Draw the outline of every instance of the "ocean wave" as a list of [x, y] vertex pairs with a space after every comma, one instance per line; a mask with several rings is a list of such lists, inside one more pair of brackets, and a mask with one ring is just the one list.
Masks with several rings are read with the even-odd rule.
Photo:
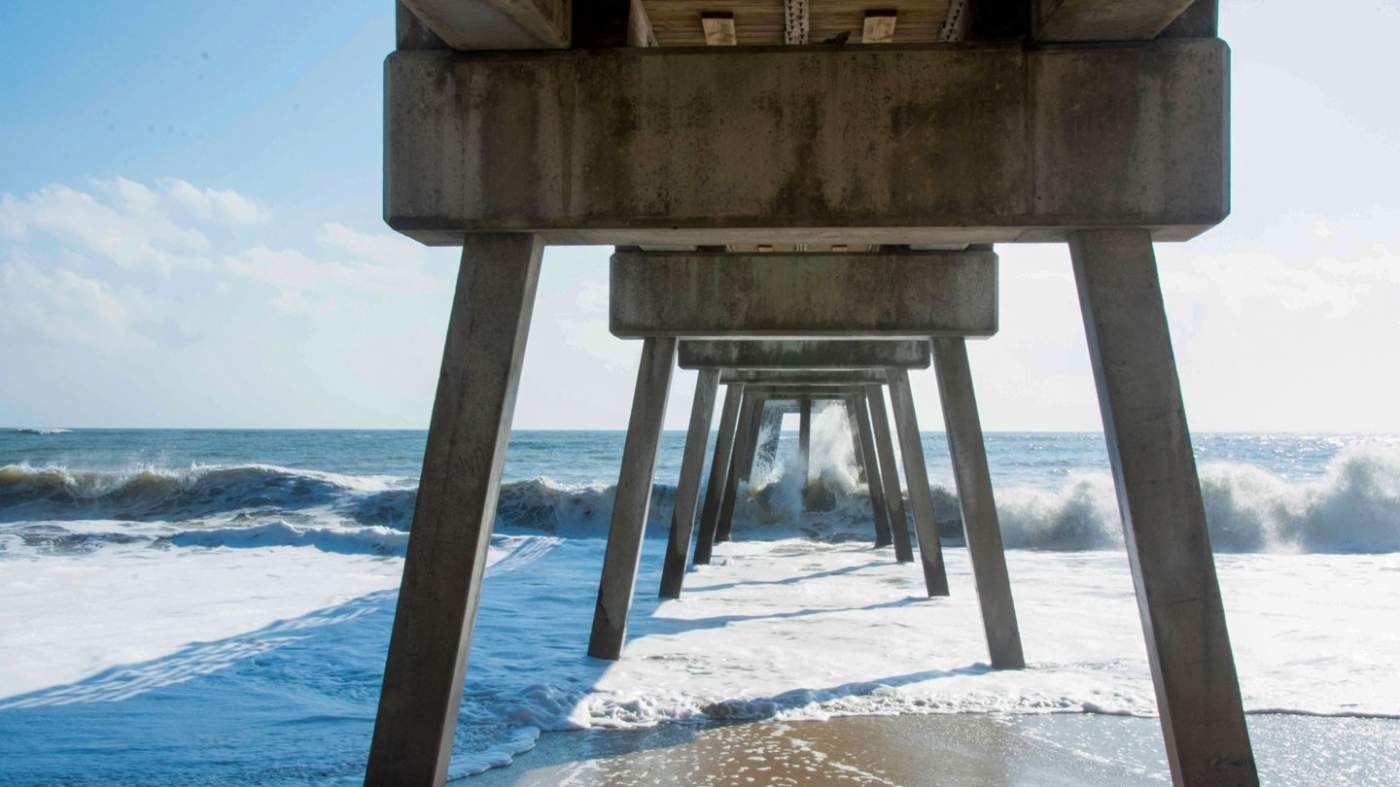
[[263, 547], [312, 547], [322, 551], [343, 554], [403, 555], [407, 544], [407, 533], [382, 527], [367, 527], [351, 529], [315, 527], [301, 528], [279, 520], [248, 527], [215, 528], [184, 531], [161, 539], [177, 546], [254, 548]]
[[[207, 518], [181, 531], [207, 534], [203, 541], [191, 534], [170, 542], [180, 546], [251, 540], [313, 546], [348, 535], [333, 548], [388, 553], [402, 549], [390, 534], [405, 534], [411, 525], [416, 492], [412, 480], [341, 475], [263, 465], [196, 467], [181, 471], [144, 468], [128, 473], [78, 472], [62, 468], [13, 465], [0, 468], [0, 522], [104, 520], [183, 523]], [[1213, 547], [1224, 552], [1277, 552], [1371, 553], [1400, 551], [1400, 450], [1360, 446], [1339, 452], [1320, 479], [1291, 482], [1249, 464], [1208, 463], [1199, 472]], [[805, 494], [788, 467], [781, 465], [761, 471], [757, 483], [741, 488], [734, 524], [738, 538], [807, 536], [835, 541], [870, 538], [871, 525], [868, 492], [848, 473], [823, 474]], [[1078, 472], [1057, 489], [1015, 488], [998, 490], [997, 499], [1004, 542], [1011, 548], [1066, 550], [1121, 548], [1123, 536], [1112, 478], [1105, 472]], [[616, 487], [603, 484], [563, 484], [543, 477], [501, 485], [496, 527], [572, 537], [605, 537]], [[942, 538], [955, 544], [961, 538], [957, 498], [949, 489], [934, 487], [935, 514]], [[668, 532], [676, 487], [658, 483], [654, 488], [646, 532], [653, 537]], [[369, 546], [354, 547], [362, 537]]]
[[[1358, 445], [1341, 451], [1329, 464], [1323, 477], [1309, 481], [1288, 481], [1252, 465], [1233, 463], [1207, 463], [1199, 469], [1205, 510], [1213, 548], [1223, 552], [1378, 553], [1400, 551], [1400, 450]], [[1102, 473], [1078, 473], [1058, 490], [1012, 489], [997, 495], [1004, 542], [1011, 548], [1084, 549], [1119, 547], [1124, 541], [1112, 477]]]
[[70, 433], [71, 429], [61, 428], [47, 428], [21, 427], [14, 430], [14, 431], [21, 434], [42, 435], [53, 435]]

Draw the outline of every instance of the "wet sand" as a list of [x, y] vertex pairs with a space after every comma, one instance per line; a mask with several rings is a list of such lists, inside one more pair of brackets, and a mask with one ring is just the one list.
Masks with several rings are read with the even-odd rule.
[[[947, 715], [842, 717], [824, 721], [773, 721], [707, 726], [670, 725], [642, 730], [544, 734], [535, 749], [519, 756], [513, 765], [458, 782], [473, 787], [504, 785], [765, 785], [1005, 785], [1165, 784], [1169, 780], [1157, 719], [1081, 714], [996, 716], [992, 715]], [[1382, 785], [1400, 770], [1400, 720], [1254, 715], [1248, 719], [1264, 783], [1296, 785]]]

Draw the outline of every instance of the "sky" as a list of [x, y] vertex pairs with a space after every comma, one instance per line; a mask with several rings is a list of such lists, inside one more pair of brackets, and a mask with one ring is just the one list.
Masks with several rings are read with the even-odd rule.
[[[0, 288], [0, 426], [303, 428], [424, 428], [429, 416], [457, 263], [453, 249], [426, 249], [393, 233], [381, 220], [382, 61], [394, 44], [391, 0], [215, 3], [9, 0], [0, 5]], [[1400, 196], [1400, 113], [1396, 93], [1398, 0], [1336, 0], [1321, 14], [1305, 3], [1222, 0], [1221, 33], [1232, 48], [1232, 217], [1189, 243], [1157, 245], [1157, 254], [1189, 421], [1195, 431], [1400, 432]], [[1100, 430], [1098, 409], [1067, 248], [1061, 245], [1002, 245], [1000, 333], [969, 347], [985, 430]], [[546, 254], [515, 415], [515, 428], [625, 428], [641, 344], [612, 338], [606, 326], [608, 247], [551, 247]], [[942, 428], [932, 372], [913, 375], [920, 425], [928, 431]], [[685, 428], [695, 373], [676, 372], [666, 428]]]

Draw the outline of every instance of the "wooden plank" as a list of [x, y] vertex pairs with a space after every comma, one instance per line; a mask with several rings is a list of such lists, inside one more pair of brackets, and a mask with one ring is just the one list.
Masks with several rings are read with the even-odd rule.
[[1192, 4], [1192, 0], [1034, 0], [1032, 19], [1032, 33], [1035, 40], [1062, 42], [1112, 41], [1149, 40], [1155, 38]]
[[[705, 11], [727, 11], [735, 13], [737, 42], [740, 46], [784, 45], [787, 29], [785, 0], [728, 0], [718, 3], [708, 0], [644, 0], [660, 46], [704, 46], [704, 31], [695, 25], [696, 16]], [[844, 34], [853, 42], [860, 40], [866, 11], [873, 7], [898, 11], [899, 40], [905, 43], [936, 42], [947, 16], [948, 0], [834, 0], [808, 0], [808, 43], [817, 44]]]
[[701, 16], [701, 25], [704, 32], [705, 44], [709, 46], [734, 46], [737, 42], [734, 15], [729, 12], [703, 12]]
[[425, 25], [449, 46], [458, 50], [560, 49], [569, 47], [571, 42], [571, 16], [569, 0], [401, 0]]
[[644, 4], [641, 0], [630, 0], [628, 45], [635, 47], [656, 47], [658, 43]]
[[899, 13], [894, 9], [877, 9], [866, 11], [861, 39], [861, 43], [872, 44], [883, 44], [893, 42]]

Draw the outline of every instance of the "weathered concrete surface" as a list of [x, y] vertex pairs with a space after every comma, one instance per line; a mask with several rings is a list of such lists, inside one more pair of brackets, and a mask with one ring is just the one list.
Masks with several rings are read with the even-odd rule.
[[1005, 669], [1022, 669], [1025, 665], [1010, 583], [965, 342], [961, 339], [935, 339], [933, 347], [938, 387], [967, 546], [972, 566], [992, 667]]
[[931, 596], [949, 596], [949, 589], [925, 463], [923, 456], [918, 424], [907, 372], [901, 369], [889, 369], [889, 386], [891, 402], [909, 493], [909, 501], [913, 516], [927, 592]]
[[737, 491], [741, 482], [747, 482], [752, 470], [754, 457], [757, 447], [757, 438], [766, 396], [753, 390], [751, 386], [745, 385], [743, 405], [740, 410], [729, 474], [726, 482], [714, 540], [720, 542], [729, 541], [732, 528], [733, 513], [737, 500]]
[[400, 0], [435, 34], [455, 50], [561, 49], [570, 45], [571, 16], [569, 0]]
[[759, 442], [755, 455], [755, 464], [771, 465], [776, 460], [780, 436], [782, 419], [785, 412], [791, 409], [789, 403], [769, 402], [764, 409], [764, 414], [761, 420], [758, 435]]
[[657, 454], [676, 351], [676, 340], [668, 338], [645, 339], [614, 503], [588, 652], [591, 657], [614, 660], [620, 658], [640, 558], [642, 543], [652, 492]]
[[886, 505], [888, 511], [897, 562], [913, 562], [912, 542], [909, 535], [907, 515], [905, 511], [888, 417], [881, 385], [872, 384], [866, 386], [867, 403], [870, 411], [877, 458], [880, 465]]
[[1158, 241], [1188, 239], [1228, 215], [1228, 49], [1218, 40], [1180, 38], [1135, 44], [1023, 48], [1020, 43], [711, 49], [644, 48], [603, 51], [458, 53], [447, 51], [399, 51], [386, 60], [385, 217], [391, 226], [429, 244], [457, 244], [463, 232], [531, 229], [556, 244], [955, 244], [1063, 239], [1074, 229], [1129, 225], [1149, 227]]
[[1039, 41], [1144, 41], [1153, 39], [1169, 25], [1191, 4], [1193, 0], [1033, 0], [1032, 34]]
[[721, 412], [720, 423], [701, 515], [701, 523], [697, 537], [693, 560], [696, 565], [708, 564], [711, 558], [721, 512], [723, 500], [726, 496], [736, 435], [744, 389], [742, 383], [727, 386]]
[[815, 400], [819, 399], [830, 400], [841, 399], [848, 395], [860, 391], [862, 385], [841, 383], [796, 385], [772, 383], [750, 383], [745, 386], [746, 390], [762, 396], [771, 401], [797, 401], [806, 396]]
[[1212, 553], [1150, 235], [1146, 231], [1120, 230], [1078, 234], [1071, 239], [1071, 251], [1108, 447], [1166, 743], [1167, 758], [1176, 784], [1258, 784]]
[[805, 490], [810, 481], [810, 459], [812, 408], [812, 398], [808, 396], [802, 396], [799, 401], [799, 449], [800, 457], [799, 462], [801, 483], [801, 489]]
[[718, 367], [733, 369], [805, 369], [809, 370], [876, 369], [899, 367], [914, 369], [928, 368], [931, 358], [928, 342], [921, 340], [831, 340], [785, 341], [687, 340], [680, 343], [677, 362], [682, 369]]
[[698, 374], [676, 495], [659, 593], [662, 598], [678, 598], [682, 587], [695, 517], [700, 482], [718, 385], [719, 369], [705, 369]]
[[942, 335], [989, 336], [997, 329], [997, 255], [992, 250], [879, 254], [743, 254], [692, 252], [616, 252], [610, 266], [610, 331], [622, 338], [662, 335], [685, 337], [772, 337], [923, 338]]
[[854, 418], [860, 462], [865, 471], [874, 520], [876, 548], [887, 546], [893, 542], [889, 513], [884, 492], [883, 478], [886, 468], [881, 467], [876, 452], [870, 417], [864, 393], [852, 395], [846, 399], [848, 410]]
[[721, 374], [720, 383], [744, 382], [742, 383], [798, 385], [814, 384], [818, 385], [884, 383], [886, 379], [885, 369], [837, 370], [770, 369], [756, 370], [724, 369]]
[[465, 241], [430, 425], [365, 780], [369, 785], [442, 784], [447, 771], [488, 548], [543, 249], [542, 239], [528, 235], [479, 235]]

